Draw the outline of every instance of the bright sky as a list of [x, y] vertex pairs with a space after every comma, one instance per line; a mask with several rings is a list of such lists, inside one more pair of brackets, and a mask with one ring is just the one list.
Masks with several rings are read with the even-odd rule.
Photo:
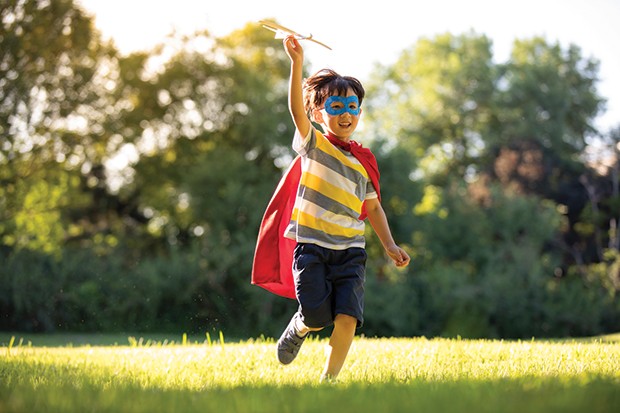
[[268, 18], [277, 20], [281, 24], [304, 34], [312, 33], [314, 37], [332, 47], [332, 52], [310, 42], [303, 43], [307, 59], [311, 61], [313, 71], [328, 66], [343, 74], [357, 77], [364, 82], [375, 63], [390, 64], [396, 60], [401, 51], [409, 47], [422, 37], [430, 37], [442, 33], [462, 34], [472, 30], [479, 34], [485, 34], [493, 40], [495, 61], [503, 62], [507, 59], [514, 40], [543, 36], [550, 42], [559, 41], [564, 49], [571, 43], [581, 47], [583, 57], [594, 57], [600, 61], [600, 76], [599, 93], [608, 100], [606, 112], [596, 122], [603, 132], [620, 124], [620, 6], [620, 0], [521, 0], [517, 1], [487, 0], [325, 0], [321, 1], [263, 0], [76, 0], [95, 15], [97, 26], [105, 37], [112, 37], [122, 52], [147, 49], [163, 40], [173, 29], [180, 33], [191, 33], [197, 30], [207, 30], [215, 36], [224, 36], [248, 23]]

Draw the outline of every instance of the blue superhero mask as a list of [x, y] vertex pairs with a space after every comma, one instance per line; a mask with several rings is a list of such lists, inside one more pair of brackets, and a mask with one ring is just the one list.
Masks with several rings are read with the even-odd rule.
[[336, 96], [331, 96], [326, 99], [324, 107], [327, 113], [333, 116], [340, 115], [347, 112], [354, 116], [358, 116], [360, 112], [360, 107], [358, 97], [354, 95], [348, 97]]

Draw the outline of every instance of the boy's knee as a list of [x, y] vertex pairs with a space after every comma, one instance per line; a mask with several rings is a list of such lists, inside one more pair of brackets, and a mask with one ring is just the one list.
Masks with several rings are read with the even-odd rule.
[[339, 327], [344, 328], [356, 330], [355, 329], [357, 326], [358, 322], [357, 318], [354, 317], [349, 315], [343, 314], [337, 314], [334, 320], [334, 324]]

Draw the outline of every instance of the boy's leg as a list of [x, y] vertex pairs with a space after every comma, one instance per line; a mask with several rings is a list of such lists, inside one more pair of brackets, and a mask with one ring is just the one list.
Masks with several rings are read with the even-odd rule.
[[322, 379], [335, 379], [343, 366], [354, 337], [358, 320], [354, 317], [343, 314], [339, 314], [335, 316], [334, 327], [329, 343], [327, 351], [327, 359]]
[[339, 253], [339, 259], [340, 265], [333, 267], [334, 311], [336, 315], [334, 321], [334, 327], [327, 351], [327, 359], [322, 379], [326, 380], [335, 379], [341, 371], [348, 353], [357, 328], [361, 326], [363, 322], [364, 283], [365, 273], [366, 251], [361, 248], [350, 248]]
[[[327, 266], [325, 265], [327, 250], [316, 245], [300, 243], [295, 247], [293, 261], [293, 272], [299, 306], [299, 310], [293, 317], [277, 343], [277, 354], [279, 361], [283, 364], [289, 364], [295, 359], [309, 331], [317, 331], [330, 324], [332, 319], [331, 292], [331, 287], [326, 281]], [[319, 327], [309, 327], [306, 323], [312, 326], [321, 326]]]

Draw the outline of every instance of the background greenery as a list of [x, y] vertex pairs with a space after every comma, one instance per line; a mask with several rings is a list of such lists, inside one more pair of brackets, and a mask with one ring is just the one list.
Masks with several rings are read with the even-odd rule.
[[[113, 45], [102, 41], [90, 17], [71, 1], [5, 0], [0, 9], [0, 331], [220, 331], [241, 337], [278, 334], [296, 305], [248, 284], [258, 224], [272, 191], [292, 156], [290, 142], [293, 132], [286, 99], [289, 60], [269, 32], [253, 24], [220, 39], [204, 31], [188, 37], [174, 37], [151, 51], [121, 56]], [[394, 65], [376, 67], [369, 79], [361, 79], [367, 87], [363, 126], [355, 138], [374, 149], [379, 161], [384, 205], [396, 239], [408, 249], [415, 263], [403, 272], [390, 267], [375, 236], [369, 231], [366, 323], [362, 332], [368, 336], [414, 335], [510, 338], [591, 335], [620, 330], [620, 230], [619, 159], [620, 127], [601, 132], [592, 125], [606, 103], [597, 89], [598, 67], [596, 59], [583, 57], [577, 44], [564, 48], [540, 38], [515, 40], [509, 61], [499, 62], [493, 57], [491, 40], [473, 32], [422, 39], [403, 51]]]

